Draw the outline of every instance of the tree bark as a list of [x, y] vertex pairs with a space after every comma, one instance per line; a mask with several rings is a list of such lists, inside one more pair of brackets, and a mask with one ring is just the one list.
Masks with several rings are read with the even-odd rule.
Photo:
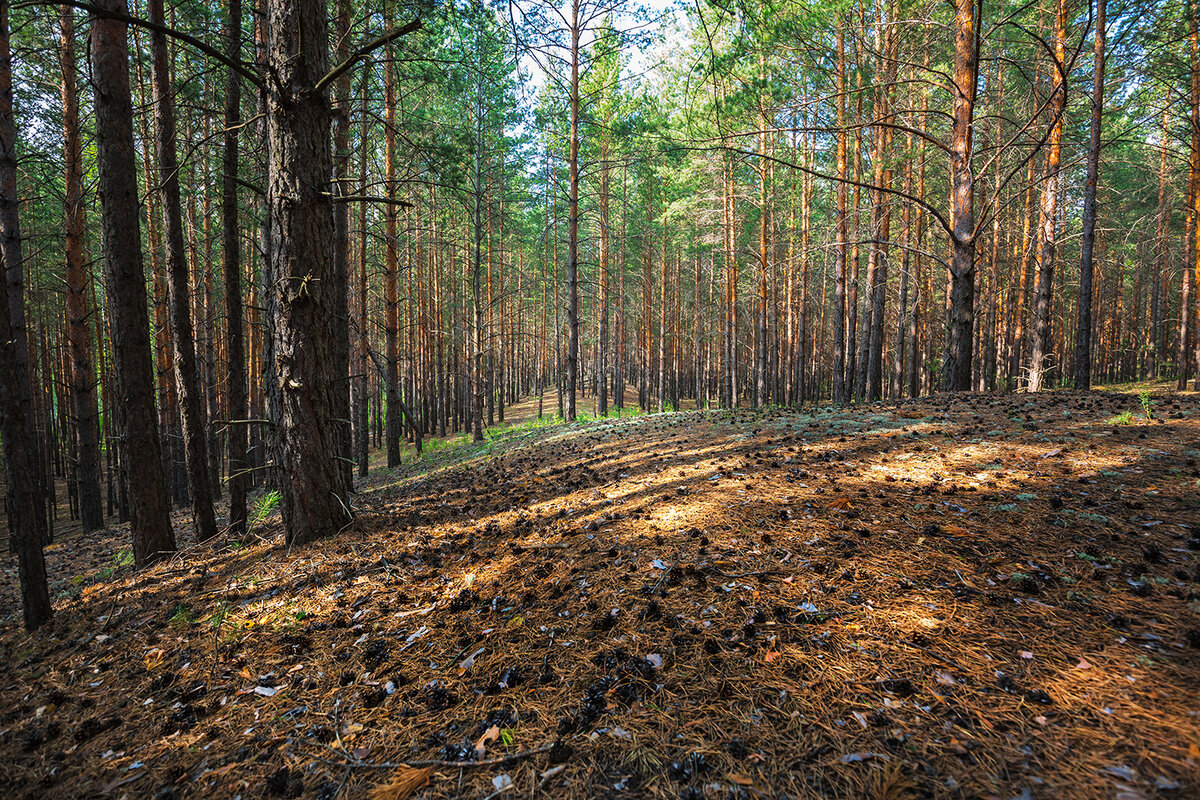
[[[127, 24], [99, 16], [92, 21], [91, 46], [98, 173], [114, 368], [118, 384], [124, 463], [137, 466], [136, 480], [129, 474], [128, 488], [134, 561], [140, 568], [175, 551], [158, 429], [152, 422], [155, 418], [155, 383], [139, 222], [132, 107], [129, 80]], [[124, 0], [99, 0], [100, 9], [124, 14]]]
[[[192, 522], [197, 541], [205, 541], [217, 535], [211, 492], [205, 427], [195, 351], [194, 332], [190, 310], [190, 279], [185, 250], [176, 139], [176, 128], [168, 65], [166, 37], [162, 32], [150, 31], [152, 85], [155, 98], [155, 116], [158, 144], [160, 205], [162, 212], [175, 375], [182, 420], [183, 439], [193, 517]], [[149, 16], [152, 23], [165, 25], [163, 0], [149, 0]]]
[[[353, 485], [352, 434], [350, 394], [350, 334], [349, 287], [351, 278], [349, 260], [349, 203], [340, 201], [333, 203], [334, 250], [333, 276], [334, 360], [339, 370], [333, 389], [333, 404], [332, 415], [336, 426], [338, 462], [344, 473], [343, 480], [348, 491]], [[333, 83], [336, 96], [334, 109], [333, 162], [331, 193], [340, 198], [346, 194], [349, 164], [350, 81], [351, 73], [347, 70]], [[336, 0], [335, 62], [341, 64], [349, 55], [350, 0]]]
[[833, 326], [833, 358], [832, 397], [834, 404], [841, 405], [847, 401], [845, 377], [846, 367], [846, 281], [848, 246], [848, 187], [845, 181], [847, 174], [846, 81], [845, 37], [844, 24], [839, 24], [837, 32], [837, 122], [836, 167], [838, 180], [836, 190], [835, 304]]
[[301, 544], [336, 533], [350, 522], [348, 487], [338, 458], [344, 421], [335, 419], [339, 387], [344, 386], [347, 365], [335, 359], [337, 283], [346, 277], [334, 273], [332, 200], [328, 188], [332, 167], [329, 98], [314, 86], [328, 70], [327, 3], [323, 0], [267, 0], [268, 65], [275, 78], [267, 95], [268, 150], [269, 280], [266, 287], [268, 312], [273, 317], [274, 375], [280, 410], [276, 464], [280, 481], [282, 515], [288, 544]]
[[951, 318], [950, 337], [943, 379], [945, 391], [966, 391], [971, 388], [974, 312], [975, 274], [975, 227], [973, 201], [974, 181], [971, 162], [973, 113], [978, 84], [978, 24], [975, 0], [955, 0], [955, 53], [953, 121], [951, 148]]
[[581, 31], [580, 0], [572, 0], [570, 21], [571, 51], [569, 165], [568, 255], [567, 262], [567, 314], [568, 340], [566, 390], [566, 420], [572, 423], [576, 418], [576, 388], [579, 369], [579, 326], [578, 224], [579, 208], [579, 128], [580, 106], [580, 37]]
[[[1191, 212], [1192, 221], [1191, 238], [1186, 242], [1185, 271], [1190, 268], [1195, 277], [1193, 283], [1196, 290], [1196, 297], [1192, 299], [1196, 309], [1191, 308], [1185, 294], [1181, 300], [1180, 315], [1182, 320], [1192, 319], [1194, 353], [1186, 354], [1181, 360], [1195, 368], [1195, 390], [1200, 391], [1200, 3], [1194, 0], [1188, 3], [1190, 19], [1189, 45], [1190, 53], [1190, 100], [1191, 144], [1189, 165]], [[1186, 382], [1187, 366], [1181, 370], [1182, 380]], [[1181, 323], [1181, 330], [1185, 329], [1186, 323]]]
[[402, 433], [398, 367], [399, 329], [398, 266], [397, 238], [398, 231], [395, 172], [395, 85], [394, 66], [389, 57], [384, 64], [385, 146], [385, 191], [389, 202], [385, 207], [385, 252], [384, 275], [385, 334], [386, 447], [388, 468], [395, 468], [401, 462], [400, 441]]
[[76, 73], [74, 10], [64, 5], [60, 10], [60, 63], [62, 74], [61, 92], [64, 139], [64, 237], [66, 308], [71, 366], [71, 397], [77, 432], [77, 461], [76, 470], [81, 525], [86, 533], [104, 526], [104, 512], [100, 486], [100, 454], [98, 440], [98, 416], [95, 392], [96, 381], [91, 358], [90, 333], [88, 325], [91, 312], [88, 295], [89, 276], [83, 250], [84, 223], [83, 170]]
[[1076, 335], [1074, 379], [1076, 389], [1089, 389], [1091, 385], [1092, 317], [1093, 291], [1093, 256], [1097, 210], [1097, 189], [1099, 173], [1101, 127], [1103, 116], [1105, 53], [1106, 0], [1095, 0], [1096, 5], [1093, 90], [1082, 228], [1079, 298]]
[[1038, 392], [1044, 387], [1052, 343], [1051, 307], [1056, 238], [1057, 208], [1063, 117], [1065, 112], [1067, 85], [1065, 44], [1067, 18], [1067, 0], [1058, 0], [1055, 28], [1055, 52], [1056, 86], [1050, 110], [1051, 115], [1041, 213], [1039, 218], [1040, 240], [1037, 262], [1037, 283], [1033, 313], [1032, 334], [1027, 391]]
[[[49, 597], [42, 546], [47, 532], [36, 475], [37, 449], [29, 421], [29, 406], [24, 399], [32, 394], [27, 364], [20, 354], [24, 342], [13, 328], [10, 307], [24, 305], [24, 296], [11, 297], [8, 280], [0, 280], [0, 429], [6, 473], [6, 511], [13, 548], [17, 554], [24, 623], [31, 631], [49, 620], [53, 612]], [[13, 112], [13, 97], [8, 10], [8, 0], [0, 0], [0, 253], [7, 274], [24, 268], [19, 221], [19, 204], [16, 182], [16, 131]]]
[[[240, 76], [230, 68], [225, 106], [221, 211], [223, 232], [224, 284], [224, 301], [226, 314], [226, 397], [229, 505], [229, 526], [231, 536], [238, 537], [245, 534], [247, 521], [247, 422], [247, 386], [242, 289], [242, 270], [237, 188], [241, 87]], [[242, 19], [242, 0], [229, 0], [227, 27], [228, 54], [231, 60], [239, 60], [241, 55]]]
[[598, 243], [599, 257], [599, 303], [597, 378], [597, 405], [599, 417], [608, 415], [609, 366], [609, 286], [610, 282], [609, 271], [610, 249], [609, 213], [610, 169], [608, 161], [609, 151], [608, 133], [605, 129], [601, 134]]

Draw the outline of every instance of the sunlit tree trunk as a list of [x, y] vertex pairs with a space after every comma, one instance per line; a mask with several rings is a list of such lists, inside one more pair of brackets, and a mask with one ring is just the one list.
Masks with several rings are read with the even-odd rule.
[[951, 293], [951, 320], [949, 342], [943, 379], [946, 391], [965, 391], [971, 389], [975, 280], [975, 226], [973, 202], [974, 180], [972, 169], [972, 125], [978, 82], [978, 24], [975, 0], [955, 0], [955, 43], [953, 124], [951, 138], [951, 258], [950, 271]]

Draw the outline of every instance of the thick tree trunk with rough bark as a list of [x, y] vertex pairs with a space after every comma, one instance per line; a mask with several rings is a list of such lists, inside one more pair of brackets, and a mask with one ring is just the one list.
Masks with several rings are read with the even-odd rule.
[[268, 314], [273, 317], [274, 373], [280, 411], [276, 459], [286, 540], [293, 545], [338, 533], [351, 519], [345, 473], [338, 460], [344, 421], [336, 418], [336, 394], [344, 384], [347, 366], [335, 358], [338, 290], [335, 284], [346, 277], [335, 273], [332, 199], [329, 190], [332, 161], [330, 138], [330, 104], [324, 89], [315, 88], [328, 69], [327, 3], [323, 0], [268, 0], [266, 17], [268, 65], [273, 75], [267, 95], [268, 163], [267, 203], [270, 220], [269, 281], [266, 287]]
[[1200, 4], [1195, 0], [1191, 0], [1188, 5], [1190, 16], [1189, 44], [1190, 48], [1190, 102], [1191, 142], [1189, 165], [1191, 216], [1191, 238], [1186, 241], [1185, 270], [1193, 274], [1196, 297], [1189, 300], [1185, 286], [1180, 308], [1181, 326], [1181, 343], [1187, 338], [1184, 334], [1188, 327], [1187, 319], [1192, 318], [1193, 352], [1189, 353], [1184, 345], [1180, 371], [1181, 379], [1180, 389], [1185, 388], [1189, 365], [1195, 369], [1195, 390], [1200, 391]]
[[[109, 313], [115, 375], [117, 379], [124, 464], [136, 465], [136, 474], [127, 474], [134, 561], [140, 568], [174, 552], [175, 546], [155, 412], [155, 377], [151, 354], [150, 328], [141, 243], [129, 71], [127, 24], [100, 16], [92, 21], [91, 50], [99, 192], [101, 203]], [[124, 0], [102, 0], [97, 4], [106, 11], [125, 13]]]
[[[333, 272], [336, 278], [333, 285], [334, 343], [334, 359], [340, 371], [333, 389], [333, 412], [339, 444], [336, 452], [347, 490], [353, 486], [352, 436], [350, 394], [350, 326], [349, 303], [350, 270], [349, 261], [349, 204], [339, 200], [334, 202], [334, 257]], [[349, 162], [350, 72], [346, 71], [335, 83], [335, 91], [332, 181], [330, 191], [336, 198], [346, 195]], [[350, 0], [337, 0], [335, 42], [335, 62], [340, 63], [349, 56]]]
[[[22, 340], [13, 329], [10, 310], [15, 304], [23, 308], [24, 296], [10, 297], [8, 280], [0, 280], [0, 434], [2, 438], [7, 492], [5, 503], [11, 545], [17, 556], [25, 627], [32, 630], [47, 622], [53, 613], [48, 592], [42, 544], [46, 537], [46, 525], [34, 466], [37, 462], [36, 446], [29, 423], [29, 407], [24, 398], [32, 393], [26, 361], [21, 358]], [[23, 263], [16, 178], [16, 131], [13, 113], [13, 96], [9, 34], [8, 0], [0, 0], [0, 254], [5, 272], [23, 270]]]
[[[159, 163], [158, 182], [162, 215], [175, 378], [181, 413], [184, 449], [196, 541], [205, 541], [217, 535], [212, 498], [205, 427], [197, 368], [194, 331], [190, 310], [190, 278], [185, 249], [177, 151], [174, 106], [168, 67], [166, 36], [158, 31], [150, 31], [151, 69]], [[152, 23], [164, 26], [163, 0], [149, 0], [149, 16]]]
[[950, 271], [951, 293], [951, 322], [943, 381], [946, 391], [968, 391], [971, 387], [973, 344], [975, 278], [975, 227], [973, 202], [974, 180], [972, 169], [972, 122], [978, 84], [978, 24], [975, 0], [955, 0], [955, 51], [953, 123], [951, 146], [951, 258]]

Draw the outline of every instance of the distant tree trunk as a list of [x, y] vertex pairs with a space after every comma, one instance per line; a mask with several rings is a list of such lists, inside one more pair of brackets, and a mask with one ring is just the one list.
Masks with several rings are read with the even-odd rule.
[[[768, 151], [767, 129], [768, 123], [765, 96], [760, 96], [759, 173], [759, 201], [760, 205], [757, 314], [756, 322], [753, 406], [757, 409], [768, 403], [768, 347], [769, 271], [770, 225], [768, 199], [768, 183], [769, 171], [767, 159]], [[760, 67], [760, 79], [765, 82], [765, 52]]]
[[[14, 304], [23, 307], [24, 297], [10, 297], [8, 280], [0, 280], [0, 433], [2, 437], [7, 492], [5, 504], [12, 549], [16, 551], [25, 627], [31, 631], [48, 621], [53, 613], [48, 592], [42, 542], [47, 538], [46, 519], [42, 509], [36, 477], [37, 449], [29, 421], [29, 406], [25, 400], [32, 394], [28, 373], [20, 352], [24, 343], [13, 328], [10, 309]], [[9, 37], [8, 0], [0, 0], [0, 255], [6, 272], [23, 270], [23, 260], [16, 179], [16, 131], [13, 112], [13, 93]]]
[[85, 532], [97, 530], [105, 525], [100, 485], [100, 454], [98, 440], [98, 418], [95, 391], [96, 380], [91, 359], [89, 321], [91, 314], [88, 295], [89, 277], [83, 251], [84, 220], [83, 171], [76, 77], [74, 10], [64, 5], [60, 10], [60, 57], [62, 76], [61, 92], [64, 136], [64, 235], [66, 307], [71, 365], [71, 387], [72, 407], [76, 420], [78, 449], [76, 470], [81, 523]]
[[1033, 281], [1033, 267], [1039, 232], [1036, 222], [1035, 202], [1037, 198], [1037, 189], [1034, 179], [1036, 172], [1035, 158], [1029, 158], [1026, 176], [1026, 198], [1021, 229], [1021, 259], [1013, 314], [1014, 318], [1013, 348], [1010, 357], [1010, 377], [1013, 389], [1027, 382], [1027, 373], [1022, 369], [1028, 352], [1027, 331], [1028, 316], [1027, 312], [1029, 288]]
[[848, 246], [848, 187], [845, 181], [847, 177], [847, 157], [848, 133], [846, 127], [846, 71], [844, 20], [837, 28], [837, 123], [836, 168], [838, 178], [836, 203], [835, 302], [833, 326], [833, 357], [832, 398], [834, 403], [840, 405], [848, 401], [845, 378], [846, 368], [846, 281]]
[[[906, 338], [908, 322], [908, 304], [911, 281], [910, 277], [911, 245], [912, 239], [910, 230], [911, 214], [911, 204], [906, 203], [901, 209], [901, 259], [899, 291], [894, 366], [890, 381], [889, 396], [895, 399], [903, 396], [904, 367], [906, 352]], [[910, 163], [903, 167], [903, 191], [909, 194], [912, 190], [912, 172]], [[908, 151], [912, 152], [913, 136], [909, 134], [907, 141]]]
[[399, 315], [397, 238], [398, 234], [395, 171], [395, 67], [389, 57], [384, 64], [385, 146], [385, 192], [389, 202], [384, 208], [385, 225], [384, 301], [385, 307], [385, 354], [386, 434], [387, 466], [394, 469], [401, 461], [400, 444], [402, 429], [398, 366], [399, 354]]
[[[876, 191], [875, 221], [871, 254], [873, 263], [870, 276], [870, 327], [864, 339], [868, 344], [866, 356], [866, 380], [863, 394], [868, 401], [881, 400], [883, 389], [883, 344], [888, 273], [888, 244], [890, 239], [891, 215], [891, 204], [881, 188]], [[891, 185], [891, 169], [883, 168], [884, 155], [888, 150], [891, 137], [885, 128], [877, 134], [880, 140], [877, 163], [881, 165], [877, 173], [879, 187]]]
[[[155, 419], [155, 384], [139, 221], [132, 108], [129, 80], [127, 24], [109, 18], [95, 17], [92, 23], [91, 54], [99, 188], [101, 201], [109, 311], [115, 372], [119, 386], [121, 431], [124, 463], [138, 471], [128, 479], [134, 561], [141, 568], [175, 551], [158, 429], [150, 421]], [[125, 12], [124, 0], [98, 0], [99, 9], [119, 14]]]
[[[242, 289], [242, 271], [237, 189], [241, 86], [239, 74], [230, 69], [226, 96], [221, 209], [223, 233], [224, 283], [224, 301], [226, 314], [226, 364], [227, 374], [226, 397], [229, 505], [229, 526], [231, 536], [238, 537], [245, 534], [247, 521], [247, 386]], [[241, 60], [242, 18], [241, 0], [229, 0], [227, 21], [227, 52], [231, 60]]]
[[1045, 169], [1046, 176], [1043, 186], [1042, 209], [1039, 219], [1040, 235], [1040, 247], [1037, 260], [1038, 274], [1033, 316], [1033, 333], [1030, 352], [1028, 391], [1037, 392], [1043, 388], [1048, 367], [1047, 360], [1052, 356], [1051, 303], [1056, 240], [1057, 206], [1063, 120], [1065, 114], [1067, 85], [1065, 43], [1067, 19], [1067, 0], [1058, 0], [1055, 28], [1056, 87], [1050, 107], [1051, 123]]
[[727, 157], [724, 162], [724, 254], [726, 283], [725, 292], [724, 359], [726, 367], [725, 384], [726, 408], [737, 408], [739, 403], [738, 356], [738, 344], [737, 340], [738, 322], [737, 306], [738, 302], [738, 270], [735, 250], [736, 236], [735, 226], [736, 216], [736, 189], [735, 185], [736, 177], [733, 165]]
[[[872, 229], [870, 289], [870, 322], [866, 355], [864, 396], [868, 400], [880, 400], [883, 395], [885, 312], [888, 277], [892, 203], [883, 189], [891, 187], [893, 172], [885, 157], [890, 153], [892, 130], [886, 125], [879, 125], [876, 130], [875, 181], [877, 186]], [[888, 3], [881, 3], [879, 7], [879, 47], [884, 56], [883, 75], [884, 85], [876, 115], [879, 120], [888, 120], [891, 115], [897, 64], [895, 49], [897, 38], [890, 25]]]
[[566, 421], [573, 422], [576, 418], [576, 386], [579, 369], [579, 298], [578, 247], [579, 181], [580, 59], [581, 0], [572, 0], [570, 23], [571, 45], [569, 175], [568, 257], [567, 262], [567, 317], [568, 335], [566, 405]]
[[[471, 413], [469, 424], [473, 432], [473, 441], [483, 442], [483, 409], [484, 391], [483, 368], [483, 335], [484, 313], [482, 293], [483, 225], [482, 213], [483, 197], [482, 159], [483, 139], [483, 98], [482, 76], [478, 76], [476, 83], [475, 144], [473, 156], [472, 231], [472, 306], [471, 351], [469, 359], [469, 367], [471, 382]], [[561, 386], [560, 382], [560, 415], [562, 410]]]
[[327, 6], [325, 0], [267, 0], [268, 65], [273, 76], [267, 96], [268, 146], [268, 213], [271, 220], [270, 262], [267, 307], [273, 317], [274, 367], [280, 410], [276, 465], [280, 480], [281, 506], [287, 542], [296, 545], [339, 532], [351, 519], [345, 473], [338, 462], [344, 421], [332, 418], [338, 406], [335, 397], [345, 380], [348, 365], [335, 359], [337, 283], [346, 277], [334, 273], [332, 200], [327, 188], [332, 170], [330, 135], [330, 105], [325, 91], [313, 88], [328, 69]]
[[[368, 304], [367, 245], [366, 200], [359, 202], [357, 317], [358, 329], [356, 390], [354, 399], [355, 429], [355, 457], [359, 478], [367, 478], [368, 472], [370, 427], [369, 422], [369, 337]], [[371, 70], [364, 65], [360, 93], [360, 127], [359, 186], [365, 186], [367, 174], [368, 120], [368, 82]]]
[[[160, 204], [162, 212], [175, 375], [182, 419], [183, 438], [193, 516], [193, 526], [198, 541], [204, 541], [217, 535], [211, 492], [206, 436], [198, 375], [190, 307], [190, 278], [185, 249], [176, 140], [176, 129], [168, 66], [166, 35], [157, 31], [150, 31], [152, 85], [155, 98], [155, 118], [158, 143]], [[149, 0], [150, 22], [165, 26], [162, 0]]]
[[973, 203], [972, 140], [973, 113], [978, 85], [978, 24], [975, 0], [955, 0], [955, 69], [951, 165], [951, 317], [950, 336], [943, 379], [945, 391], [966, 391], [971, 389], [975, 282], [975, 227]]
[[609, 209], [610, 182], [609, 177], [610, 167], [608, 161], [609, 150], [608, 135], [605, 131], [601, 136], [598, 239], [599, 259], [599, 322], [598, 326], [597, 395], [598, 414], [606, 417], [608, 412], [609, 366], [609, 287], [610, 283], [609, 266], [611, 243]]
[[1090, 389], [1091, 383], [1093, 272], [1093, 255], [1097, 209], [1096, 197], [1099, 171], [1104, 91], [1106, 0], [1095, 0], [1096, 8], [1094, 56], [1094, 77], [1087, 168], [1083, 212], [1083, 226], [1081, 244], [1080, 280], [1075, 352], [1074, 379], [1076, 389]]
[[[1169, 258], [1170, 207], [1167, 201], [1170, 182], [1168, 166], [1168, 147], [1160, 147], [1159, 176], [1156, 222], [1154, 286], [1153, 291], [1154, 303], [1153, 307], [1152, 338], [1153, 377], [1161, 377], [1168, 362], [1166, 329], [1167, 281]], [[1161, 135], [1165, 138], [1169, 133], [1169, 105], [1164, 111]]]

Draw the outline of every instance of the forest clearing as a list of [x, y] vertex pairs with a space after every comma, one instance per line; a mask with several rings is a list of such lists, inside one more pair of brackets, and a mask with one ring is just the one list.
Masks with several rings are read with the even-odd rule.
[[478, 445], [462, 440], [389, 470], [372, 471], [354, 524], [335, 538], [295, 549], [285, 545], [278, 516], [263, 515], [243, 540], [184, 546], [175, 557], [138, 572], [130, 564], [127, 530], [67, 539], [47, 549], [58, 614], [44, 634], [24, 635], [12, 609], [3, 630], [2, 779], [12, 797], [401, 797], [369, 792], [412, 765], [428, 783], [413, 797], [489, 797], [509, 780], [516, 797], [999, 797], [1188, 797], [1197, 790], [1196, 686], [1200, 685], [1200, 396], [1156, 392], [1148, 421], [1135, 392], [942, 396], [844, 411], [693, 411], [566, 424], [519, 423]]
[[670, 798], [840, 798], [998, 800], [1190, 798], [1200, 791], [1200, 0], [0, 0], [0, 444], [9, 550], [0, 581], [0, 796], [19, 798]]

